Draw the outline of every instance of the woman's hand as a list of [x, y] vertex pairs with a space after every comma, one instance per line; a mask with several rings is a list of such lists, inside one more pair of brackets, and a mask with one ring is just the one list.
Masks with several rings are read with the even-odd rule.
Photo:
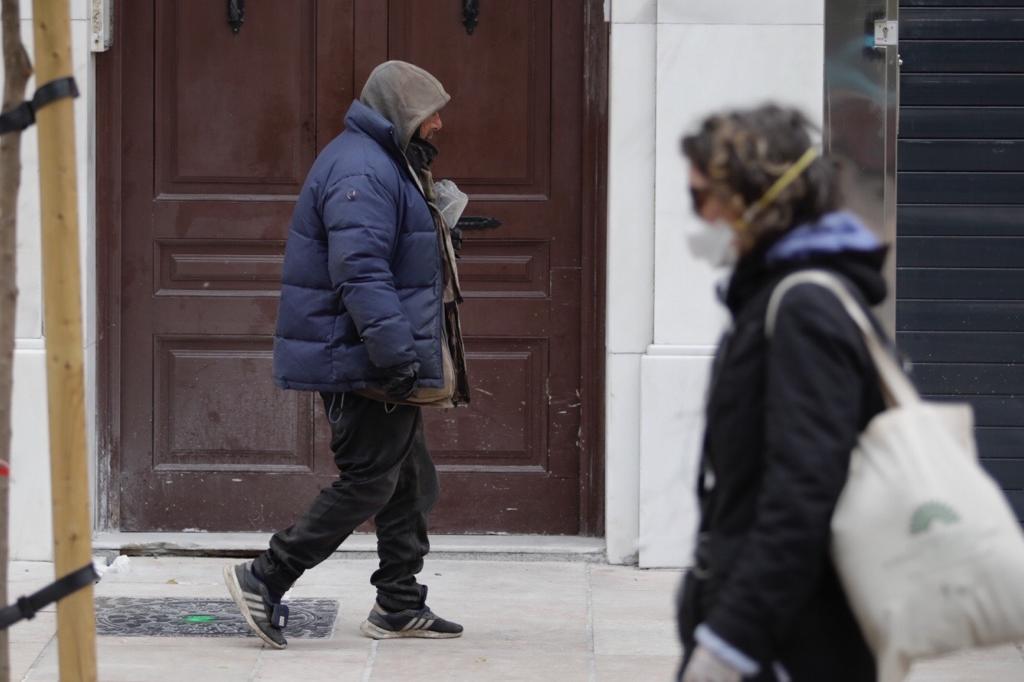
[[702, 646], [697, 646], [691, 659], [683, 675], [682, 682], [741, 682], [742, 677], [740, 672], [730, 666]]

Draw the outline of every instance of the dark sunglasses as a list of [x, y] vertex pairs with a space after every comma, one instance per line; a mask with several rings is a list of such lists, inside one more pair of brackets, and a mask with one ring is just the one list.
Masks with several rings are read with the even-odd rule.
[[692, 204], [694, 212], [700, 214], [704, 206], [711, 194], [711, 187], [705, 187], [699, 188], [691, 185], [689, 189], [691, 196]]

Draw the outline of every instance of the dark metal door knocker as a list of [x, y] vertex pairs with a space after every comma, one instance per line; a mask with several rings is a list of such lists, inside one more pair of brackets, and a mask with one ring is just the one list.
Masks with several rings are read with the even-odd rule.
[[463, 24], [466, 28], [467, 34], [472, 35], [479, 22], [479, 0], [463, 0]]
[[228, 22], [232, 29], [233, 33], [238, 34], [245, 19], [245, 0], [228, 0]]

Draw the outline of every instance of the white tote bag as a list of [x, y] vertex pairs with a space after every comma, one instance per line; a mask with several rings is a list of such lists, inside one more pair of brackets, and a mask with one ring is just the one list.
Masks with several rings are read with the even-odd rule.
[[925, 403], [887, 350], [865, 312], [838, 279], [827, 272], [810, 270], [790, 275], [777, 285], [769, 304], [766, 329], [770, 338], [782, 297], [795, 285], [812, 283], [832, 291], [861, 330], [880, 378], [888, 408], [870, 422], [852, 453], [848, 478], [832, 519], [831, 554], [848, 599], [866, 639], [876, 655], [880, 682], [903, 681], [913, 661], [969, 648], [1024, 641], [1024, 535], [1000, 489], [978, 463], [973, 434], [973, 412], [967, 404]]

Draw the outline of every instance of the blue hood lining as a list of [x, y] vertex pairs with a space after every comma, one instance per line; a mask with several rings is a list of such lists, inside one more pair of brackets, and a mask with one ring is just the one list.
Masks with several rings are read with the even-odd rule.
[[773, 264], [781, 262], [804, 260], [816, 256], [855, 252], [866, 253], [880, 250], [884, 246], [871, 230], [854, 214], [846, 211], [840, 211], [827, 214], [816, 223], [800, 225], [784, 236], [770, 248], [766, 255], [766, 262]]

